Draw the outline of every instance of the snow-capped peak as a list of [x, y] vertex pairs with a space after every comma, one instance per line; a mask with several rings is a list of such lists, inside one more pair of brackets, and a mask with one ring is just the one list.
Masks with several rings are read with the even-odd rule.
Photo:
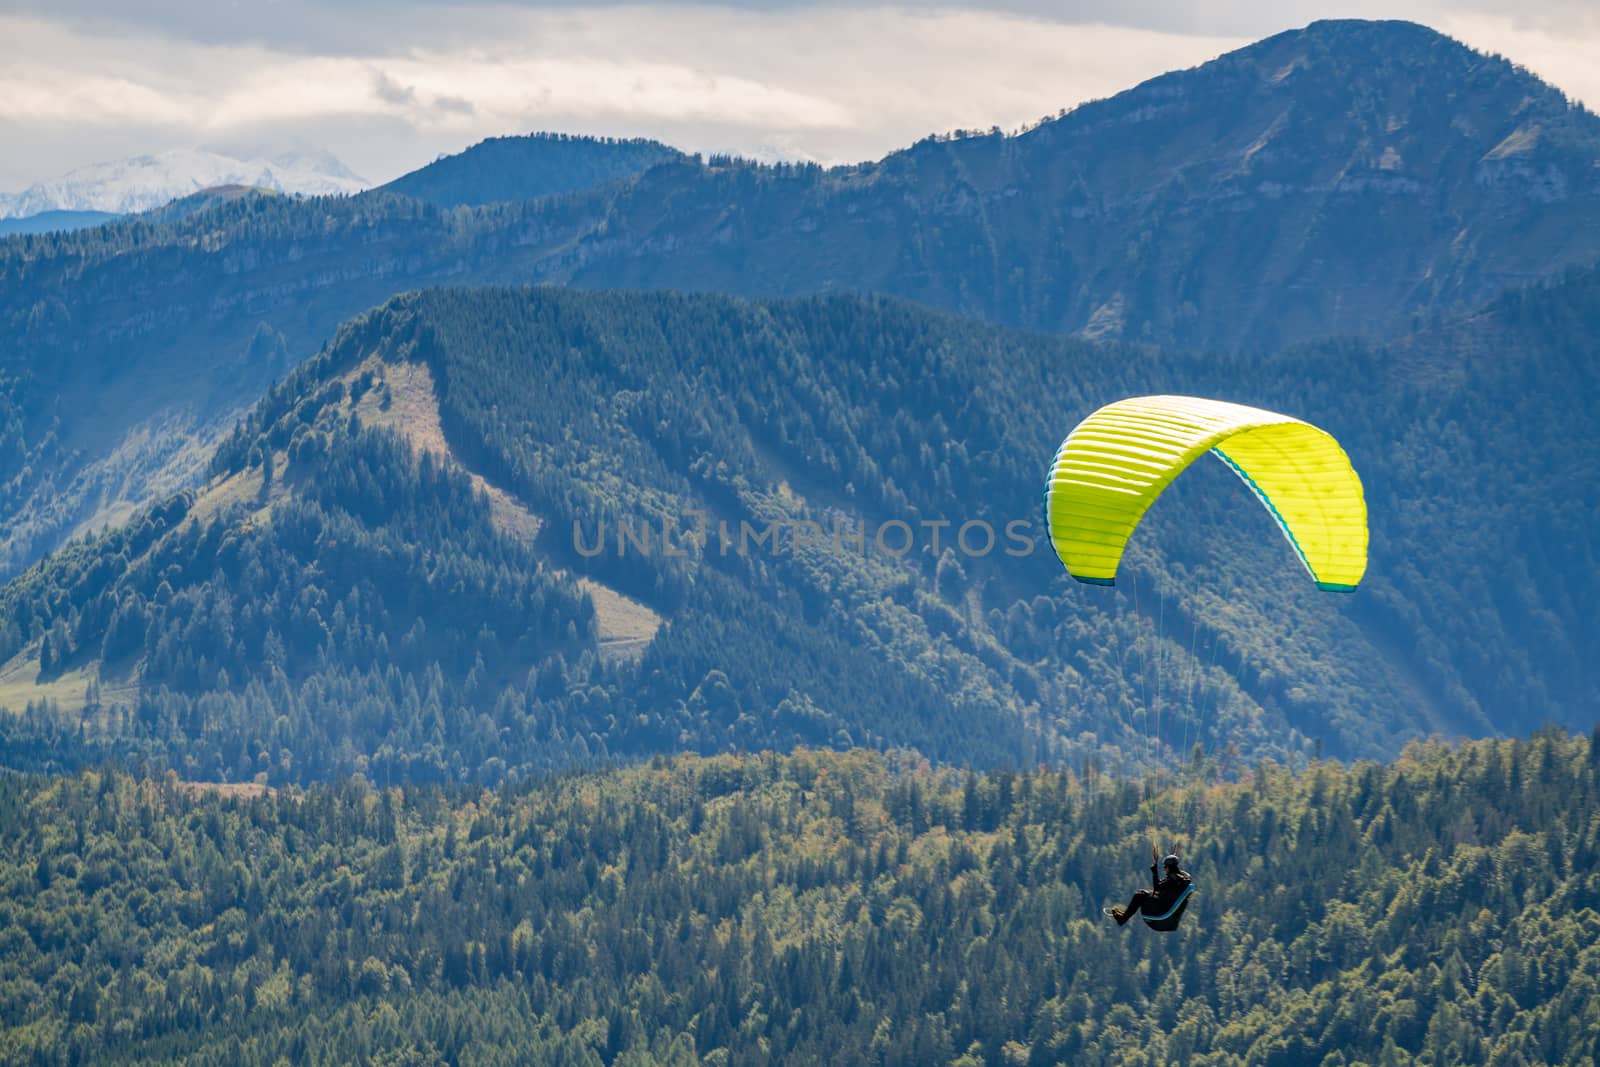
[[172, 150], [79, 168], [55, 179], [40, 182], [17, 194], [0, 194], [0, 218], [21, 218], [47, 211], [94, 211], [124, 214], [148, 210], [206, 188], [224, 185], [252, 185], [280, 192], [308, 195], [355, 193], [369, 184], [326, 152], [304, 151], [279, 154], [269, 158], [240, 158], [205, 148]]

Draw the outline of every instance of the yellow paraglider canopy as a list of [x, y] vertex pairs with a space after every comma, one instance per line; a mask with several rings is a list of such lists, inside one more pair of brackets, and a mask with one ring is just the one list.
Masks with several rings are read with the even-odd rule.
[[1274, 518], [1321, 590], [1354, 591], [1366, 570], [1368, 538], [1367, 517], [1362, 485], [1344, 450], [1330, 434], [1302, 420], [1257, 408], [1205, 398], [1165, 395], [1130, 398], [1104, 406], [1084, 419], [1062, 443], [1053, 461], [1045, 497], [1046, 521], [1056, 553], [1073, 578], [1092, 584], [1112, 585], [1128, 539], [1153, 501], [1194, 459], [1214, 450], [1250, 487]]

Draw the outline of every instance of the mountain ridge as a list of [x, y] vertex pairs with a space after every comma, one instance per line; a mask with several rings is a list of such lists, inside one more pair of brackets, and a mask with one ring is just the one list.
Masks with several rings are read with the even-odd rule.
[[[580, 284], [671, 287], [688, 274], [705, 287], [747, 295], [775, 295], [840, 286], [882, 291], [1012, 325], [1193, 347], [1276, 347], [1303, 338], [1400, 330], [1414, 303], [1441, 303], [1458, 311], [1545, 272], [1527, 261], [1581, 263], [1600, 257], [1600, 121], [1527, 73], [1412, 23], [1313, 23], [1078, 108], [1019, 134], [929, 139], [871, 164], [829, 170], [758, 171], [733, 163], [701, 173], [658, 167], [621, 198], [603, 231], [577, 258], [569, 277]], [[1459, 254], [1485, 242], [1520, 250], [1492, 269]], [[790, 250], [802, 237], [813, 245], [832, 239], [831, 258], [814, 263]], [[847, 251], [855, 253], [854, 277], [829, 277]], [[724, 261], [716, 250], [729, 243], [744, 254]], [[1387, 263], [1384, 249], [1409, 248], [1407, 257]], [[873, 188], [887, 184], [902, 196], [873, 197]], [[636, 249], [667, 248], [671, 254], [641, 258]], [[653, 204], [672, 204], [669, 218], [652, 214]], [[695, 189], [709, 185], [697, 217]], [[1483, 234], [1465, 224], [1476, 212]]]
[[[1323, 739], [1336, 751], [1388, 751], [1401, 738], [1431, 732], [1512, 732], [1548, 716], [1566, 721], [1590, 696], [1576, 650], [1591, 637], [1578, 592], [1550, 545], [1578, 559], [1593, 558], [1584, 505], [1542, 497], [1538, 455], [1585, 473], [1589, 460], [1576, 445], [1595, 433], [1572, 398], [1592, 387], [1577, 345], [1591, 329], [1592, 272], [1506, 299], [1488, 318], [1456, 319], [1456, 303], [1589, 203], [1570, 180], [1561, 200], [1539, 175], [1589, 165], [1594, 119], [1545, 90], [1524, 107], [1527, 77], [1418, 28], [1398, 32], [1444, 54], [1386, 58], [1361, 35], [1390, 40], [1393, 26], [1326, 26], [1290, 35], [1008, 140], [998, 136], [924, 142], [882, 164], [833, 170], [674, 157], [630, 180], [537, 199], [444, 209], [388, 191], [326, 201], [245, 195], [172, 220], [121, 222], [84, 235], [19, 238], [0, 245], [0, 480], [5, 558], [13, 570], [60, 543], [64, 537], [124, 520], [152, 498], [201, 480], [212, 441], [243, 462], [228, 434], [234, 416], [332, 333], [343, 346], [358, 323], [409, 322], [436, 331], [416, 308], [444, 315], [465, 352], [477, 351], [490, 324], [474, 324], [464, 307], [526, 326], [497, 343], [551, 345], [538, 358], [567, 366], [571, 355], [532, 317], [532, 297], [450, 295], [388, 304], [394, 290], [448, 284], [682, 285], [809, 290], [892, 276], [946, 311], [929, 317], [891, 301], [760, 305], [674, 302], [666, 296], [547, 299], [586, 344], [638, 377], [620, 395], [606, 390], [606, 373], [579, 365], [570, 380], [515, 378], [525, 372], [485, 363], [466, 377], [512, 374], [518, 386], [500, 391], [505, 414], [525, 421], [512, 435], [457, 406], [473, 390], [451, 381], [450, 346], [435, 349], [432, 369], [444, 429], [471, 471], [516, 497], [528, 513], [559, 528], [607, 514], [606, 506], [654, 500], [647, 513], [715, 502], [728, 515], [753, 522], [823, 510], [870, 488], [876, 522], [946, 514], [952, 506], [911, 458], [922, 449], [987, 492], [1032, 497], [1035, 476], [972, 441], [1006, 439], [990, 404], [1032, 412], [1029, 449], [1052, 449], [1066, 427], [1046, 419], [1023, 383], [1044, 372], [999, 351], [1074, 352], [1083, 365], [1125, 364], [1127, 391], [1191, 391], [1292, 411], [1382, 446], [1356, 458], [1373, 489], [1392, 494], [1392, 525], [1375, 529], [1375, 545], [1473, 545], [1474, 551], [1441, 553], [1470, 580], [1418, 566], [1377, 574], [1360, 609], [1340, 616], [1290, 597], [1274, 619], [1283, 574], [1263, 557], [1264, 576], [1219, 564], [1249, 605], [1206, 634], [1232, 663], [1212, 692], [1238, 703], [1233, 724], [1252, 748], [1290, 756]], [[751, 744], [766, 737], [760, 719], [719, 718], [731, 709], [784, 707], [784, 729], [811, 742], [899, 744], [908, 730], [901, 716], [910, 705], [940, 708], [929, 747], [955, 752], [963, 715], [1003, 723], [965, 750], [1019, 763], [1095, 747], [1073, 733], [1082, 723], [1039, 718], [1041, 696], [1087, 700], [1081, 720], [1104, 726], [1128, 694], [1073, 682], [1065, 668], [1102, 679], [1104, 662], [1063, 665], [1046, 634], [1072, 621], [1083, 640], [1129, 640], [1146, 625], [1135, 613], [1084, 618], [1049, 601], [1021, 609], [1014, 588], [996, 601], [948, 599], [994, 578], [980, 565], [917, 575], [821, 556], [762, 570], [706, 570], [642, 563], [586, 574], [570, 556], [547, 550], [503, 565], [575, 624], [567, 657], [595, 656], [593, 621], [557, 568], [596, 580], [667, 620], [642, 659], [660, 666], [653, 696], [666, 708], [646, 724], [548, 704], [553, 719], [574, 713], [585, 724], [551, 744], [552, 761], [575, 759], [578, 748]], [[1247, 345], [1183, 351], [1116, 344], [1092, 350], [1045, 338], [997, 333], [942, 316], [995, 312], [1008, 293], [1028, 314], [1060, 324], [1068, 302], [1087, 315], [1081, 331], [1114, 340], [1135, 330], [1142, 301], [1183, 309], [1113, 278], [1118, 270], [1168, 275], [1156, 238], [1128, 243], [1067, 226], [1075, 202], [1063, 198], [1060, 225], [1007, 230], [994, 225], [1030, 137], [1060, 140], [1080, 126], [1099, 155], [1056, 144], [1045, 157], [1055, 169], [1027, 189], [1048, 201], [1067, 174], [1089, 174], [1102, 190], [1127, 187], [1128, 168], [1158, 173], [1161, 198], [1152, 213], [1116, 223], [1196, 227], [1177, 210], [1184, 189], [1300, 178], [1315, 196], [1273, 215], [1288, 197], [1219, 210], [1216, 275], [1190, 270], [1221, 291], [1194, 307], [1194, 330], [1227, 330], [1242, 323], [1253, 277], [1262, 314], [1327, 323], [1319, 307], [1354, 298], [1295, 273], [1323, 240], [1362, 237], [1343, 213], [1411, 196], [1404, 184], [1374, 189], [1389, 147], [1408, 160], [1431, 157], [1390, 129], [1395, 85], [1435, 63], [1453, 76], [1409, 112], [1440, 171], [1458, 177], [1476, 236], [1453, 243], [1415, 318], [1392, 323], [1382, 339], [1295, 344], [1269, 354]], [[348, 530], [356, 544], [427, 544], [409, 523], [433, 522], [431, 500], [473, 490], [437, 468], [419, 483], [400, 458], [403, 444], [318, 427], [338, 461], [309, 480], [323, 495], [291, 500], [304, 533], [328, 524]], [[787, 367], [753, 321], [778, 322], [829, 386], [805, 398], [761, 374], [736, 382], [714, 345], [725, 342], [725, 317], [755, 353]], [[1233, 140], [1209, 155], [1155, 134], [1187, 125], [1197, 99], [1165, 90], [1173, 84], [1245, 85], [1246, 117], [1227, 129]], [[241, 681], [237, 641], [188, 662], [171, 648], [144, 650], [165, 673], [149, 707], [182, 708], [218, 683], [217, 664]], [[416, 506], [374, 530], [327, 495], [340, 463], [384, 469], [396, 498]], [[519, 388], [561, 406], [572, 390], [592, 396], [569, 419], [591, 426], [590, 454], [565, 453], [552, 468], [562, 431], [513, 400]], [[1078, 256], [1105, 275], [1086, 290], [1036, 283], [1059, 232], [1088, 242]], [[643, 484], [604, 481], [615, 501], [550, 473], [565, 466], [597, 473], [592, 456], [620, 449], [645, 463]], [[465, 689], [466, 663], [439, 699], [492, 700], [509, 664], [540, 663], [514, 641]], [[251, 548], [311, 581], [318, 541], [278, 540], [278, 531], [239, 528]], [[881, 398], [819, 352], [829, 336], [893, 367]], [[1348, 278], [1406, 273], [1392, 241], [1354, 240], [1344, 260]], [[913, 374], [908, 338], [936, 337], [948, 380], [966, 384], [919, 392], [901, 379]], [[170, 549], [196, 567], [185, 601], [213, 609], [239, 592], [226, 581], [201, 578], [208, 546], [174, 541]], [[1148, 591], [1199, 564], [1155, 526], [1144, 563]], [[499, 567], [492, 512], [454, 533], [466, 568]], [[82, 615], [52, 642], [90, 661], [109, 616]], [[791, 692], [772, 689], [786, 656], [849, 663], [832, 678], [807, 673]], [[1468, 510], [1459, 486], [1522, 472], [1478, 505], [1500, 521], [1484, 523]], [[721, 391], [707, 394], [667, 370], [673, 355], [693, 354]], [[766, 630], [772, 641], [731, 672], [719, 664], [720, 649]], [[1497, 468], [1464, 424], [1525, 444]], [[1327, 128], [1347, 152], [1313, 152], [1303, 135], [1328, 111], [1345, 118]], [[893, 686], [867, 683], [863, 646], [897, 657]], [[75, 661], [17, 663], [18, 675], [60, 687]], [[217, 689], [253, 691], [260, 705], [299, 699], [265, 676]], [[1202, 479], [1173, 499], [1220, 502], [1239, 488]], [[565, 663], [613, 701], [621, 690], [609, 670]], [[1465, 132], [1435, 120], [1451, 93], [1479, 127]], [[1288, 621], [1301, 647], [1256, 648], [1257, 635]], [[1217, 607], [1163, 593], [1156, 601], [1182, 620]], [[753, 432], [750, 413], [766, 403], [791, 413], [772, 431]], [[1519, 391], [1518, 421], [1485, 393], [1492, 383]], [[837, 583], [885, 593], [837, 611]], [[463, 740], [475, 760], [507, 759], [487, 735]], [[47, 617], [5, 648], [41, 652]], [[1050, 379], [1072, 405], [1089, 399], [1084, 383]], [[457, 654], [416, 634], [408, 656]], [[315, 659], [313, 624], [285, 651]], [[1240, 179], [1237, 154], [1275, 128]], [[298, 423], [271, 404], [256, 410], [298, 434]], [[38, 703], [44, 694], [20, 683], [11, 706]], [[1506, 564], [1506, 581], [1488, 582], [1480, 559]], [[1517, 353], [1516, 364], [1484, 349], [1483, 335]], [[1533, 245], [1500, 240], [1519, 218]], [[1412, 470], [1384, 470], [1396, 441]], [[1148, 165], [1164, 152], [1188, 162], [1174, 171]], [[1366, 228], [1389, 224], [1398, 208], [1371, 212]], [[969, 420], [953, 444], [931, 431]], [[929, 425], [903, 425], [894, 397]], [[284, 440], [260, 447], [293, 467]], [[1360, 178], [1354, 189], [1327, 185], [1326, 175]], [[1141, 101], [1153, 91], [1168, 110], [1146, 113]], [[1193, 657], [1172, 651], [1173, 663], [1204, 674]], [[428, 755], [428, 774], [462, 769]], [[294, 398], [334, 418], [332, 401]], [[325, 766], [347, 766], [332, 737]], [[163, 759], [216, 755], [167, 747]], [[1560, 253], [1540, 261], [1538, 272], [1563, 269]], [[137, 587], [146, 618], [157, 589]], [[708, 459], [708, 441], [740, 458]], [[391, 646], [406, 638], [369, 621]], [[1512, 324], [1505, 315], [1524, 305], [1532, 318]], [[690, 602], [695, 626], [672, 624]], [[1575, 226], [1564, 237], [1579, 248], [1587, 231]], [[413, 339], [372, 335], [397, 350]], [[1439, 525], [1453, 514], [1471, 535]]]
[[[721, 296], [528, 288], [432, 290], [397, 297], [345, 325], [329, 348], [274, 389], [214, 453], [211, 489], [175, 497], [117, 530], [50, 558], [0, 590], [0, 705], [11, 707], [3, 746], [21, 766], [74, 766], [109, 748], [215, 780], [305, 781], [362, 767], [394, 777], [498, 776], [672, 750], [870, 744], [990, 765], [1103, 760], [1129, 769], [1193, 759], [1192, 740], [1217, 759], [1392, 754], [1408, 737], [1521, 733], [1546, 719], [1575, 726], [1600, 697], [1582, 664], [1593, 640], [1600, 473], [1585, 446], [1597, 429], [1583, 398], [1599, 386], [1584, 347], [1600, 307], [1597, 269], [1506, 298], [1484, 313], [1384, 347], [1330, 342], [1228, 364], [1151, 349], [1019, 333], [884, 298], [814, 297], [754, 303]], [[1291, 412], [1336, 433], [1365, 480], [1372, 524], [1372, 567], [1352, 600], [1316, 593], [1254, 498], [1222, 464], [1197, 464], [1167, 491], [1139, 528], [1115, 592], [1072, 585], [1046, 547], [1017, 557], [933, 547], [926, 524], [978, 522], [997, 532], [1036, 517], [1044, 462], [1077, 417], [1113, 398], [1143, 392], [1194, 392]], [[696, 513], [729, 536], [660, 547], [657, 531], [694, 529]], [[893, 522], [924, 533], [900, 556], [878, 547], [877, 536]], [[1370, 385], [1363, 404], [1322, 385], [1341, 374]], [[1571, 496], [1546, 501], [1540, 471], [1565, 470]], [[859, 552], [826, 531], [861, 529]]]

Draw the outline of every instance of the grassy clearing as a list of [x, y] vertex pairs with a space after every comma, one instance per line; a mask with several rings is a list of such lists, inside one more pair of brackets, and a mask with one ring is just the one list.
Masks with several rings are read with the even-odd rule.
[[661, 617], [648, 607], [588, 578], [581, 578], [579, 583], [594, 604], [599, 632], [600, 654], [613, 658], [633, 658], [642, 654], [644, 648], [655, 635], [661, 624]]
[[20, 711], [29, 703], [50, 700], [67, 712], [81, 712], [86, 706], [88, 689], [91, 682], [98, 680], [100, 685], [99, 703], [102, 707], [135, 703], [139, 694], [139, 685], [136, 672], [127, 678], [101, 678], [101, 661], [94, 659], [72, 668], [45, 682], [39, 682], [38, 647], [34, 645], [24, 650], [0, 667], [0, 709], [15, 713]]
[[[354, 411], [365, 425], [390, 428], [404, 436], [418, 454], [429, 454], [452, 463], [468, 473], [476, 489], [487, 497], [495, 525], [502, 534], [528, 544], [534, 543], [544, 522], [507, 492], [466, 467], [452, 451], [443, 430], [436, 388], [430, 367], [419, 362], [388, 363], [374, 356], [366, 359], [345, 376], [348, 383], [364, 375], [375, 384], [364, 391]], [[579, 582], [594, 603], [599, 629], [601, 654], [614, 658], [637, 657], [659, 629], [662, 618], [650, 608], [586, 577]]]

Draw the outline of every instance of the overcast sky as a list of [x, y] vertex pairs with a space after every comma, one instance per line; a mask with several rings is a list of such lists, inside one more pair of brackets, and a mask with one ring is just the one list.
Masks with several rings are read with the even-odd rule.
[[665, 2], [627, 6], [386, 0], [0, 0], [0, 190], [14, 190], [85, 164], [177, 147], [209, 146], [243, 153], [321, 147], [376, 183], [489, 136], [543, 130], [653, 137], [686, 149], [835, 162], [873, 158], [931, 132], [996, 125], [1009, 129], [1089, 99], [1107, 96], [1165, 70], [1191, 66], [1252, 40], [1323, 17], [1407, 17], [1520, 63], [1594, 107], [1600, 103], [1600, 0], [1527, 0], [1514, 6], [1482, 0], [1317, 0], [1177, 2], [1166, 0], [1020, 0], [889, 7], [755, 0], [721, 6]]

